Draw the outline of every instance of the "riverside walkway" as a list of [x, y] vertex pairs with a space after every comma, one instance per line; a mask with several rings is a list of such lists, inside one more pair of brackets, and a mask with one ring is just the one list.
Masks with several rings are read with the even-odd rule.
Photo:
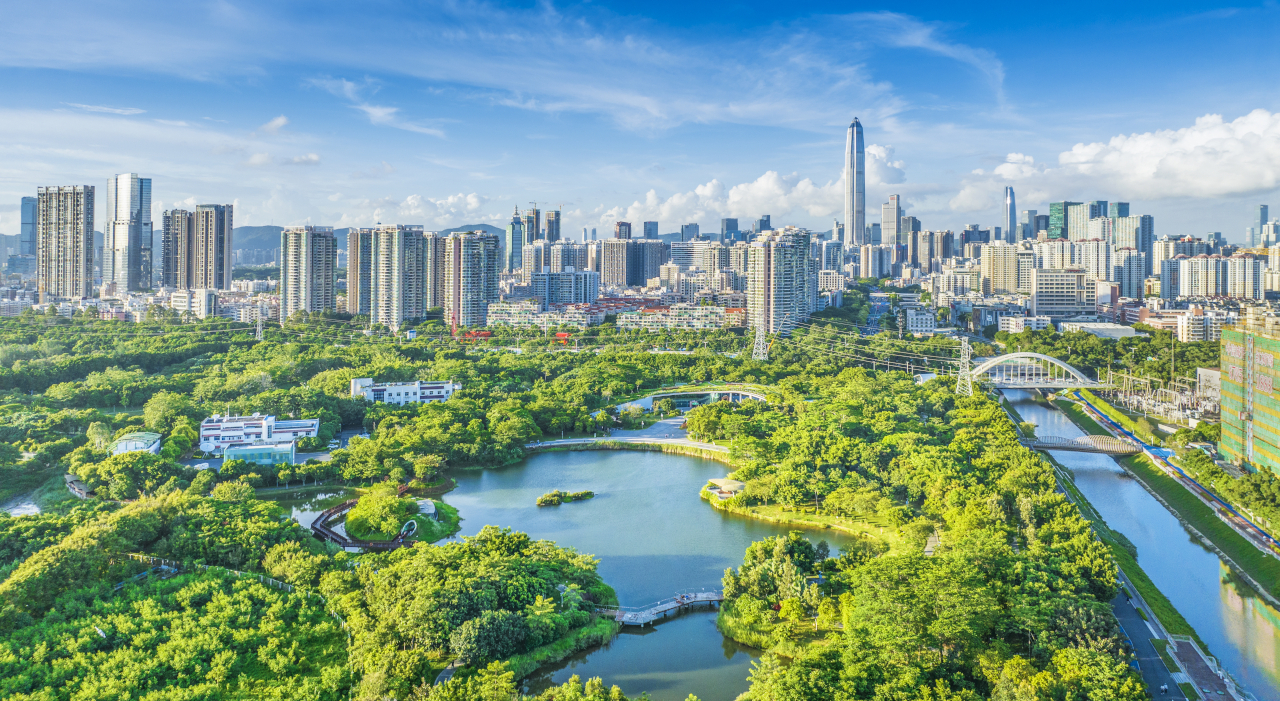
[[597, 609], [597, 613], [607, 616], [613, 616], [615, 621], [624, 625], [642, 626], [650, 624], [675, 612], [704, 603], [715, 606], [724, 600], [723, 592], [718, 590], [700, 590], [681, 593], [645, 607], [602, 607]]

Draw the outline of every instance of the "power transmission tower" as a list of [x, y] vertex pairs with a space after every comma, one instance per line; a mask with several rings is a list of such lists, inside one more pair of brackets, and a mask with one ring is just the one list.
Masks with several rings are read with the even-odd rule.
[[967, 338], [962, 337], [961, 342], [961, 354], [959, 371], [956, 389], [956, 394], [963, 396], [973, 396], [972, 382], [971, 351]]
[[760, 361], [768, 361], [768, 345], [764, 327], [761, 325], [757, 327], [753, 351], [753, 359]]
[[263, 340], [263, 320], [260, 312], [256, 320], [256, 340], [260, 341]]

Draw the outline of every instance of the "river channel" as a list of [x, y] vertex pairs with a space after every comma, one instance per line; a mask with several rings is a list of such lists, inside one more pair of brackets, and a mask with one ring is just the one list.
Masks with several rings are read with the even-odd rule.
[[[1231, 572], [1215, 553], [1199, 542], [1181, 523], [1108, 455], [1052, 450], [1052, 456], [1074, 473], [1075, 484], [1113, 529], [1122, 533], [1136, 546], [1140, 566], [1194, 628], [1223, 666], [1249, 691], [1262, 701], [1280, 701], [1280, 614]], [[1029, 391], [1007, 390], [1003, 392], [1024, 420], [1037, 425], [1037, 435], [1075, 438], [1085, 434], [1056, 408], [1036, 402]]]

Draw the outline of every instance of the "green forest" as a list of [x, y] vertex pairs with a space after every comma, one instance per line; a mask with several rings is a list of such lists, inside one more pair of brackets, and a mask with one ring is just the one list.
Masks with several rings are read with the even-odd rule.
[[[727, 507], [807, 510], [845, 522], [874, 522], [882, 531], [837, 554], [785, 537], [751, 545], [740, 568], [727, 574], [723, 626], [773, 649], [752, 675], [751, 699], [1061, 697], [1072, 686], [1097, 690], [1096, 698], [1134, 699], [1140, 690], [1106, 604], [1116, 590], [1115, 564], [1074, 508], [1053, 490], [1052, 470], [1018, 444], [998, 405], [984, 397], [958, 398], [941, 379], [918, 386], [907, 373], [884, 371], [885, 363], [910, 364], [918, 347], [885, 334], [855, 338], [838, 322], [857, 321], [857, 302], [772, 347], [768, 361], [750, 360], [749, 339], [734, 331], [640, 336], [607, 328], [576, 335], [577, 348], [538, 333], [505, 332], [472, 344], [427, 335], [411, 342], [376, 336], [354, 340], [343, 322], [316, 315], [254, 339], [253, 328], [220, 320], [193, 322], [162, 315], [140, 324], [32, 316], [0, 320], [0, 496], [51, 494], [39, 516], [0, 517], [0, 688], [6, 698], [509, 699], [550, 650], [578, 650], [613, 637], [617, 625], [594, 610], [616, 602], [593, 557], [493, 525], [473, 537], [379, 554], [349, 554], [318, 540], [262, 494], [270, 489], [341, 483], [366, 490], [354, 524], [359, 532], [385, 536], [412, 511], [385, 485], [447, 486], [450, 470], [496, 467], [521, 461], [532, 441], [601, 432], [644, 420], [619, 405], [664, 387], [695, 382], [741, 382], [770, 386], [768, 401], [701, 406], [686, 417], [694, 437], [726, 442], [745, 491]], [[198, 423], [214, 412], [320, 419], [323, 444], [341, 431], [369, 433], [323, 459], [276, 466], [230, 461], [219, 472], [198, 469]], [[348, 395], [351, 378], [451, 380], [463, 385], [447, 402], [405, 406], [375, 405]], [[539, 696], [560, 701], [626, 698], [606, 681], [578, 679]], [[143, 429], [162, 435], [161, 453], [109, 454], [116, 437]], [[70, 472], [98, 495], [82, 502], [65, 498], [61, 475]], [[452, 682], [429, 683], [455, 659], [463, 666]], [[130, 554], [167, 559], [170, 571]]]
[[[1117, 591], [1116, 564], [1073, 505], [1056, 489], [1052, 466], [1021, 444], [999, 405], [985, 396], [957, 397], [943, 379], [919, 385], [903, 374], [849, 369], [830, 379], [816, 402], [717, 404], [691, 410], [689, 427], [701, 435], [731, 439], [737, 478], [747, 487], [727, 504], [739, 507], [777, 503], [792, 509], [811, 508], [850, 522], [876, 515], [897, 525], [902, 538], [892, 544], [872, 535], [832, 559], [797, 534], [753, 544], [739, 569], [726, 572], [722, 631], [787, 654], [789, 664], [767, 655], [752, 675], [751, 699], [964, 698], [1146, 698], [1109, 605]], [[938, 543], [925, 555], [931, 535]]]

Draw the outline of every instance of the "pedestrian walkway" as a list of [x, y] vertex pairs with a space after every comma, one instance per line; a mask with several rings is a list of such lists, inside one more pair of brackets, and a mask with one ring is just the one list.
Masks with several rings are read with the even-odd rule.
[[[1158, 638], [1163, 635], [1147, 624], [1122, 587], [1122, 591], [1111, 602], [1112, 608], [1123, 630], [1129, 639], [1139, 666], [1139, 670], [1153, 699], [1186, 699], [1173, 676], [1160, 657], [1151, 638]], [[1167, 685], [1169, 693], [1161, 694], [1160, 688]]]
[[643, 626], [654, 622], [660, 618], [664, 618], [669, 614], [700, 603], [717, 604], [723, 601], [723, 592], [716, 590], [693, 592], [686, 592], [645, 607], [600, 607], [596, 612], [605, 615], [612, 615], [617, 622], [626, 625]]

